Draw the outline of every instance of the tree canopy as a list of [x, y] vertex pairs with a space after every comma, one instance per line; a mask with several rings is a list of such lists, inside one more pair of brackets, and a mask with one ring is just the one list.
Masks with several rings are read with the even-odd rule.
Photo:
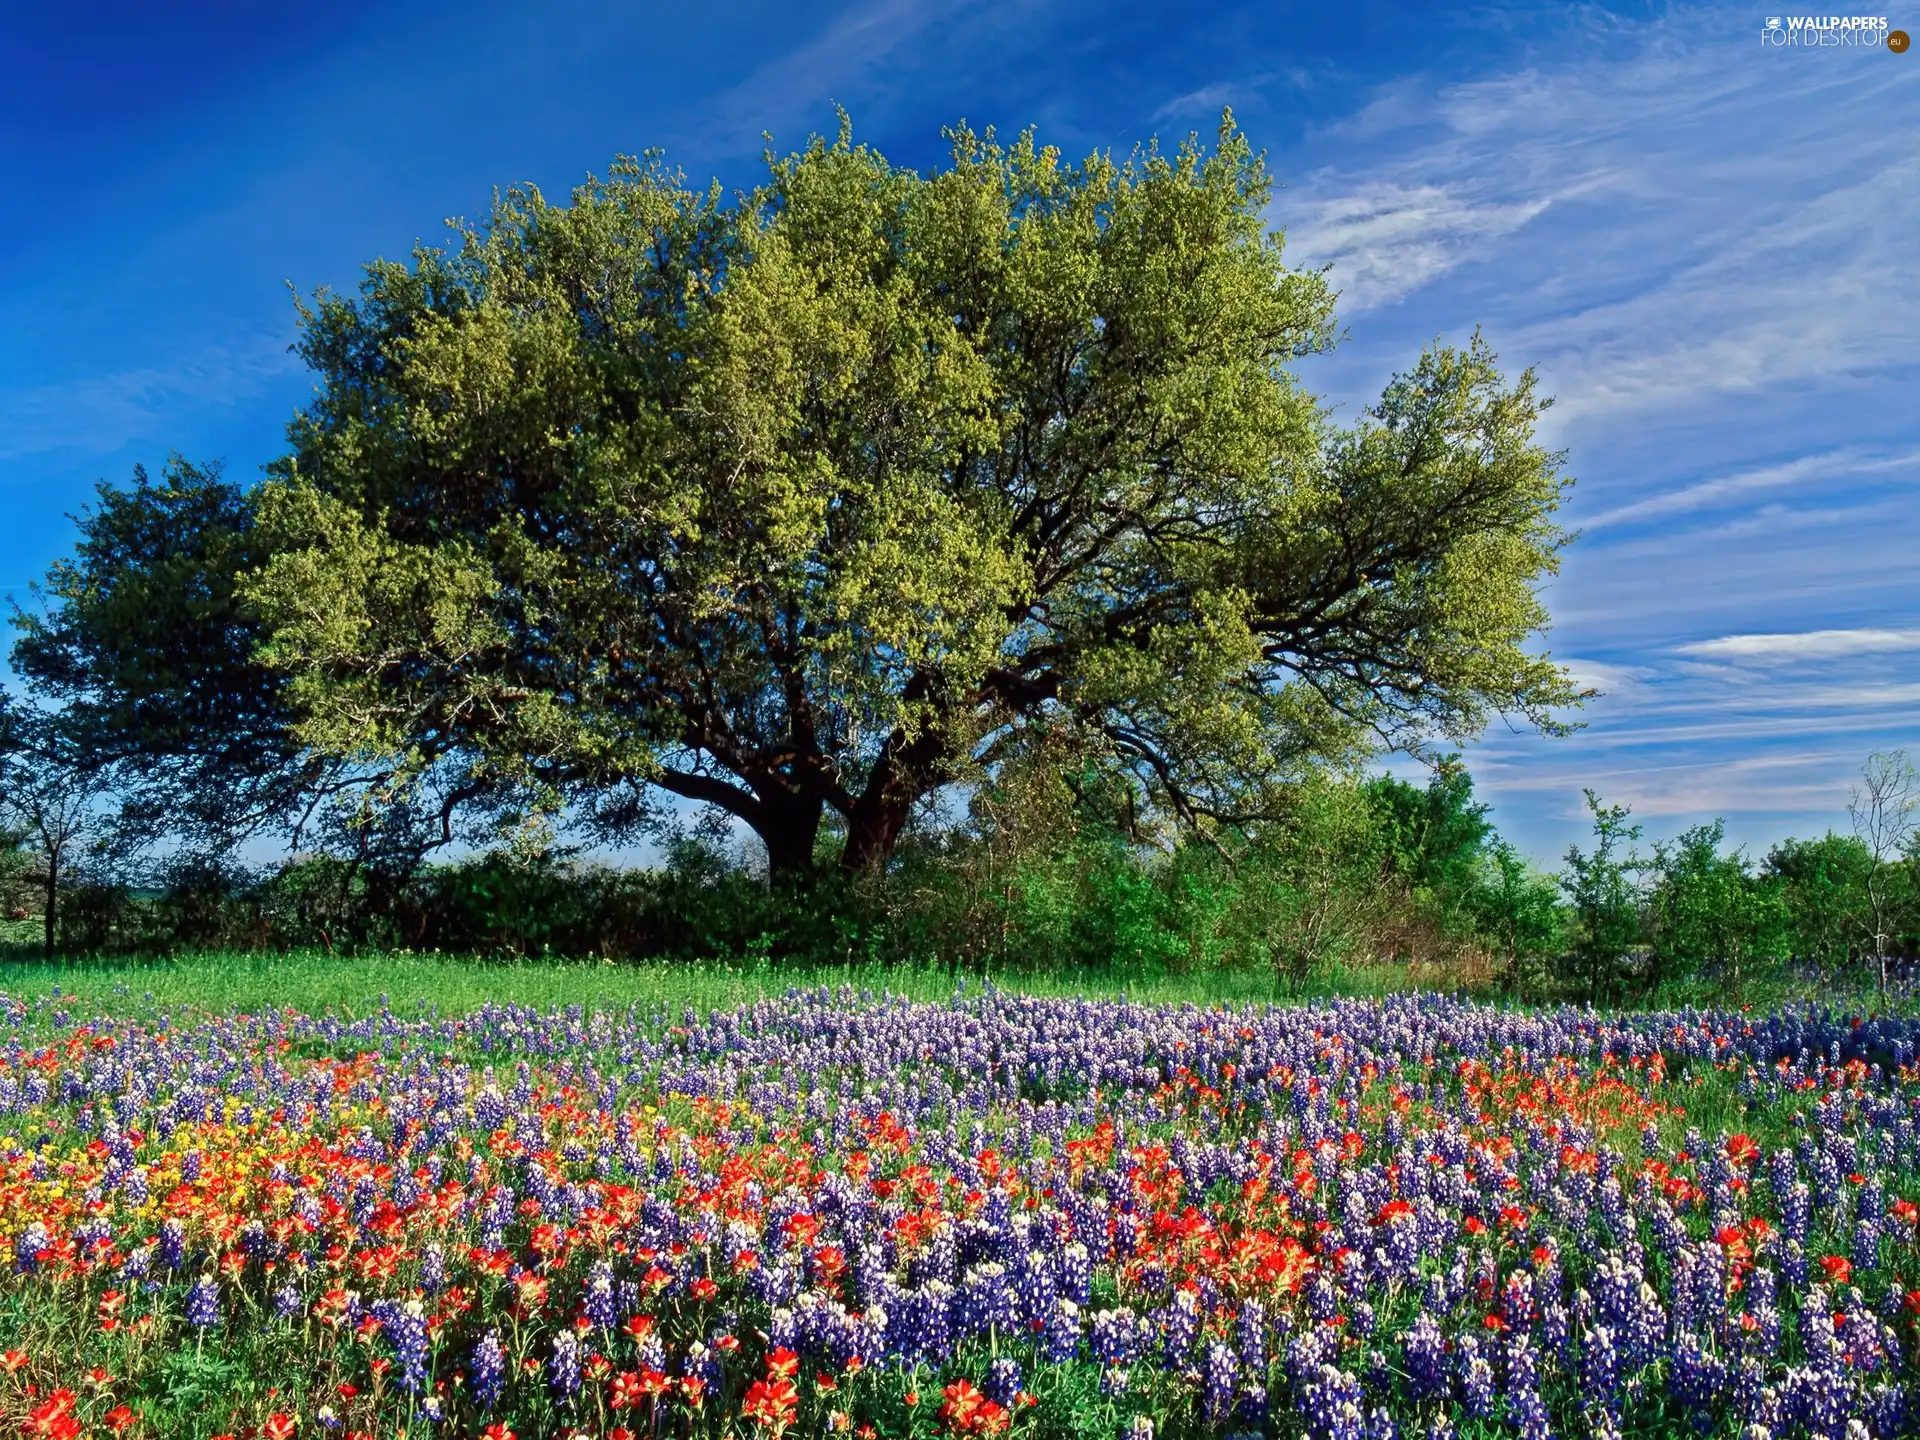
[[61, 727], [91, 769], [113, 773], [125, 804], [123, 817], [139, 835], [166, 829], [215, 851], [258, 828], [286, 823], [308, 803], [322, 764], [295, 737], [285, 677], [253, 661], [265, 635], [236, 592], [244, 575], [267, 558], [258, 542], [248, 490], [213, 465], [199, 466], [175, 456], [157, 483], [137, 466], [130, 487], [98, 486], [96, 504], [79, 517], [80, 537], [72, 556], [55, 563], [40, 590], [44, 607], [15, 610], [14, 668], [60, 716]]
[[168, 599], [200, 649], [243, 679], [217, 700], [227, 671], [157, 673], [201, 705], [150, 725], [89, 626], [135, 637], [148, 671], [161, 618], [89, 579], [90, 552], [57, 576], [55, 613], [28, 624], [23, 653], [70, 704], [100, 702], [168, 740], [175, 768], [232, 762], [259, 783], [232, 802], [272, 806], [289, 776], [310, 787], [325, 774], [444, 777], [449, 806], [481, 796], [632, 821], [662, 792], [731, 813], [763, 838], [775, 873], [807, 871], [831, 822], [849, 870], [882, 866], [918, 804], [1042, 743], [1125, 778], [1158, 811], [1201, 826], [1260, 818], [1313, 766], [1472, 733], [1498, 712], [1553, 731], [1578, 688], [1533, 645], [1548, 619], [1536, 592], [1566, 538], [1552, 520], [1568, 480], [1533, 434], [1542, 407], [1530, 372], [1507, 380], [1484, 342], [1428, 349], [1355, 423], [1341, 425], [1295, 372], [1337, 338], [1327, 277], [1285, 265], [1265, 165], [1227, 118], [1216, 142], [1070, 163], [1035, 140], [954, 129], [948, 163], [923, 175], [841, 135], [780, 159], [744, 194], [691, 187], [657, 155], [619, 162], [560, 204], [518, 187], [448, 245], [369, 265], [357, 297], [322, 293], [302, 309], [301, 352], [319, 382], [267, 484], [243, 493], [197, 471], [143, 491], [148, 528], [122, 539], [107, 495], [89, 543], [129, 546], [171, 597], [173, 569], [215, 581]]
[[402, 871], [447, 839], [493, 839], [521, 797], [506, 783], [489, 783], [450, 757], [425, 767], [401, 757], [327, 752], [302, 740], [289, 677], [261, 660], [267, 630], [241, 589], [269, 558], [257, 508], [259, 490], [175, 455], [156, 482], [137, 466], [130, 486], [99, 485], [95, 504], [76, 517], [80, 537], [71, 556], [56, 563], [37, 592], [39, 606], [14, 608], [13, 669], [27, 681], [36, 704], [12, 707], [13, 730], [40, 737], [37, 745], [13, 745], [0, 725], [0, 761], [12, 750], [37, 750], [40, 765], [73, 770], [90, 794], [115, 798], [114, 847], [127, 853], [158, 842], [216, 864], [249, 838], [265, 836], [344, 853], [356, 861]]

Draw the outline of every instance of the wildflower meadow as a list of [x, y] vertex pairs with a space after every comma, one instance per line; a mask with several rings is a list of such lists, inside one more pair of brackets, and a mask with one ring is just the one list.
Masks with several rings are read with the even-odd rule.
[[27, 1436], [433, 1437], [1310, 1436], [1316, 1440], [1575, 1435], [1896, 1436], [1915, 1427], [1920, 1022], [1826, 1012], [1522, 1013], [1427, 995], [1213, 1008], [965, 991], [940, 1004], [824, 987], [703, 1012], [490, 1006], [462, 1014], [175, 1013], [153, 1006], [88, 1020], [53, 998], [6, 1002], [0, 1054], [0, 1425]]

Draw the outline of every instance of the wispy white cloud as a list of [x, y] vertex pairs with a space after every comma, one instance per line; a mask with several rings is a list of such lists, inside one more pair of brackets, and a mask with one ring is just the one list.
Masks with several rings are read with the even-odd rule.
[[1344, 313], [1358, 314], [1396, 302], [1485, 251], [1491, 243], [1517, 231], [1548, 206], [1546, 198], [1504, 202], [1475, 197], [1466, 187], [1435, 184], [1404, 184], [1382, 179], [1292, 208], [1286, 234], [1296, 264], [1330, 264]]
[[1691, 483], [1602, 511], [1582, 519], [1581, 528], [1586, 532], [1669, 517], [1738, 502], [1760, 493], [1835, 480], [1878, 478], [1890, 474], [1920, 473], [1920, 449], [1909, 449], [1893, 455], [1875, 454], [1851, 447], [1800, 456], [1792, 460]]
[[1637, 694], [1654, 673], [1648, 667], [1576, 657], [1561, 657], [1558, 662], [1581, 687], [1594, 689], [1617, 705], [1624, 700]]
[[1677, 646], [1679, 653], [1763, 664], [1825, 660], [1869, 654], [1920, 650], [1920, 629], [1827, 629], [1802, 632], [1738, 634]]
[[1477, 317], [1500, 322], [1504, 347], [1538, 364], [1560, 402], [1558, 425], [1685, 407], [1705, 394], [1746, 392], [1813, 377], [1840, 379], [1911, 362], [1920, 354], [1920, 311], [1888, 288], [1908, 267], [1911, 234], [1920, 233], [1920, 164], [1909, 138], [1920, 125], [1920, 93], [1879, 56], [1766, 55], [1722, 7], [1681, 7], [1636, 30], [1639, 43], [1624, 57], [1619, 22], [1595, 16], [1592, 46], [1565, 45], [1556, 59], [1482, 81], [1432, 90], [1404, 80], [1318, 139], [1342, 158], [1309, 174], [1274, 207], [1305, 258], [1334, 260], [1336, 278], [1351, 276], [1347, 310], [1362, 313], [1426, 289], [1475, 258], [1482, 281], [1448, 297], [1473, 296]]
[[1530, 774], [1498, 779], [1491, 788], [1517, 795], [1535, 794], [1549, 799], [1560, 821], [1584, 819], [1579, 790], [1592, 787], [1606, 802], [1627, 805], [1636, 820], [1670, 822], [1652, 830], [1647, 839], [1658, 839], [1682, 823], [1712, 816], [1726, 817], [1752, 814], [1818, 816], [1844, 808], [1853, 759], [1851, 755], [1799, 755], [1788, 757], [1761, 757], [1702, 766], [1693, 764], [1622, 767], [1589, 766], [1577, 775]]
[[[1779, 714], [1731, 712], [1716, 720], [1702, 710], [1683, 723], [1655, 724], [1636, 717], [1635, 724], [1605, 729], [1580, 737], [1584, 763], [1592, 763], [1610, 753], [1631, 752], [1685, 757], [1680, 763], [1713, 764], [1732, 752], [1790, 744], [1794, 749], [1805, 743], [1847, 735], [1879, 735], [1901, 731], [1904, 714], [1885, 706], [1866, 707], [1835, 703], [1819, 714]], [[1861, 755], [1874, 747], [1870, 741], [1858, 747]]]
[[[1680, 716], [1765, 717], [1770, 725], [1774, 716], [1847, 709], [1871, 719], [1904, 721], [1920, 701], [1920, 683], [1905, 682], [1876, 673], [1864, 678], [1846, 677], [1836, 681], [1832, 670], [1789, 676], [1755, 670], [1736, 663], [1715, 666], [1693, 665], [1667, 679], [1671, 698], [1649, 709]], [[1701, 683], [1686, 685], [1674, 683], [1682, 679]], [[1859, 668], [1857, 658], [1847, 669]], [[1651, 727], [1644, 734], [1657, 734]]]
[[1586, 420], [1687, 406], [1706, 393], [1757, 391], [1806, 380], [1834, 381], [1912, 362], [1920, 342], [1920, 320], [1912, 306], [1890, 301], [1885, 281], [1900, 272], [1909, 243], [1900, 237], [1920, 232], [1920, 160], [1879, 155], [1857, 182], [1821, 189], [1820, 180], [1832, 178], [1831, 153], [1799, 156], [1783, 180], [1804, 195], [1796, 212], [1728, 242], [1658, 284], [1625, 298], [1540, 324], [1520, 338], [1557, 353], [1544, 362], [1569, 418]]
[[1285, 68], [1259, 70], [1239, 78], [1218, 80], [1171, 98], [1152, 112], [1150, 122], [1157, 125], [1173, 119], [1215, 120], [1224, 108], [1239, 107], [1266, 88], [1282, 85], [1304, 90], [1314, 83], [1314, 72], [1306, 66], [1297, 65]]
[[1151, 116], [1152, 122], [1159, 123], [1172, 118], [1208, 113], [1216, 115], [1245, 90], [1246, 86], [1238, 82], [1222, 81], [1209, 84], [1171, 99], [1156, 109]]
[[[895, 62], [928, 63], [933, 56], [948, 55], [1022, 23], [1043, 0], [1010, 0], [993, 6], [974, 0], [939, 7], [912, 0], [869, 0], [847, 9], [810, 40], [762, 66], [714, 98], [701, 118], [704, 132], [729, 151], [752, 146], [762, 131], [815, 114], [826, 101], [858, 91], [867, 97], [862, 106], [878, 105], [914, 66]], [[776, 136], [781, 144], [799, 137]]]
[[231, 405], [257, 395], [272, 380], [297, 368], [300, 362], [288, 353], [286, 336], [257, 336], [240, 345], [207, 346], [166, 367], [147, 367], [25, 387], [0, 389], [0, 461], [59, 450], [101, 455], [138, 441], [165, 441], [172, 411], [185, 403]]
[[1770, 503], [1735, 518], [1690, 531], [1689, 538], [1696, 546], [1739, 539], [1772, 538], [1814, 530], [1839, 528], [1854, 529], [1887, 512], [1884, 505], [1856, 505], [1799, 507]]
[[1631, 540], [1615, 541], [1605, 532], [1574, 544], [1548, 594], [1560, 645], [1592, 653], [1655, 656], [1704, 634], [1842, 627], [1874, 622], [1904, 625], [1920, 613], [1920, 571], [1910, 561], [1920, 543], [1920, 506], [1889, 502], [1863, 507], [1849, 523], [1761, 523], [1759, 511], [1723, 525], [1649, 527]]

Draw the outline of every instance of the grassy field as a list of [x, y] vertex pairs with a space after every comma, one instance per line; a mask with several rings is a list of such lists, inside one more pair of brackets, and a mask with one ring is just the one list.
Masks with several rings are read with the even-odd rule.
[[[1147, 1003], [1238, 1004], [1394, 993], [1417, 989], [1460, 991], [1456, 978], [1438, 966], [1379, 965], [1347, 968], [1296, 986], [1278, 987], [1272, 975], [1240, 971], [1130, 975], [1119, 971], [957, 972], [943, 965], [794, 967], [764, 960], [715, 961], [703, 964], [623, 963], [551, 959], [495, 960], [402, 952], [363, 956], [231, 952], [148, 959], [43, 959], [26, 925], [0, 932], [0, 993], [38, 1008], [51, 1001], [68, 1010], [118, 1015], [153, 1010], [241, 1014], [281, 1008], [358, 1017], [380, 1010], [460, 1014], [490, 1003], [620, 1010], [636, 1005], [709, 1010], [806, 986], [826, 985], [924, 1000], [947, 999], [959, 986], [978, 988], [984, 977], [1003, 990], [1042, 995], [1124, 996]], [[1776, 976], [1749, 983], [1739, 1000], [1757, 1011], [1810, 1000], [1868, 1011], [1913, 1012], [1920, 1004], [1906, 991], [1884, 1006], [1865, 984], [1814, 987], [1792, 977]], [[1647, 1000], [1647, 1009], [1728, 1003], [1705, 988], [1673, 987]]]
[[[36, 956], [0, 963], [0, 996], [24, 1003], [35, 1014], [35, 1028], [98, 1016], [145, 1021], [287, 1011], [352, 1020], [387, 1010], [400, 1017], [465, 1015], [488, 1004], [655, 1014], [654, 1026], [677, 1022], [683, 1009], [701, 1014], [806, 988], [849, 988], [861, 1000], [891, 994], [922, 1002], [946, 1001], [960, 990], [978, 994], [985, 982], [1005, 992], [1059, 997], [1122, 998], [1154, 1005], [1266, 1005], [1395, 993], [1421, 988], [1405, 967], [1350, 968], [1316, 984], [1276, 992], [1271, 977], [1237, 972], [1126, 977], [1110, 973], [957, 975], [946, 967], [783, 967], [771, 963], [647, 964], [553, 960], [504, 961], [399, 952], [357, 958], [319, 954], [215, 953], [168, 959], [47, 961]], [[1725, 1074], [1700, 1066], [1686, 1074], [1687, 1105], [1661, 1124], [1675, 1145], [1686, 1123], [1746, 1124], [1775, 1138], [1789, 1134], [1796, 1105], [1750, 1114]], [[1808, 998], [1776, 985], [1765, 1009]], [[1863, 1011], [1875, 1008], [1866, 994], [1855, 994]], [[1661, 997], [1679, 1007], [1694, 997]], [[339, 1053], [351, 1053], [357, 1042], [344, 1042]]]
[[[977, 988], [981, 978], [940, 967], [782, 967], [776, 963], [646, 964], [547, 960], [495, 961], [400, 953], [366, 957], [224, 953], [155, 960], [47, 961], [17, 948], [11, 961], [0, 964], [0, 993], [31, 1003], [57, 998], [75, 1009], [119, 1014], [137, 1008], [248, 1012], [287, 1007], [310, 1013], [366, 1014], [385, 1005], [398, 1013], [426, 1006], [448, 1015], [491, 1003], [621, 1009], [637, 1004], [712, 1009], [804, 986], [830, 985], [934, 1001], [951, 995], [960, 983]], [[1126, 995], [1143, 1001], [1211, 1003], [1273, 1000], [1276, 994], [1271, 977], [1238, 973], [1128, 977], [1112, 973], [1010, 974], [990, 976], [999, 988], [1037, 994]], [[1404, 986], [1398, 975], [1384, 972], [1349, 975], [1341, 985], [1308, 987], [1298, 995], [1383, 991]]]
[[[1255, 1005], [1394, 993], [1434, 985], [1430, 976], [1403, 966], [1351, 968], [1312, 984], [1277, 992], [1271, 976], [1238, 972], [1128, 976], [1107, 972], [959, 974], [945, 967], [783, 967], [775, 963], [617, 964], [608, 961], [492, 960], [401, 952], [356, 957], [308, 953], [212, 953], [165, 959], [47, 960], [18, 945], [0, 965], [0, 996], [24, 1003], [42, 1023], [49, 1019], [194, 1017], [290, 1011], [352, 1020], [388, 1010], [399, 1016], [466, 1014], [489, 1004], [530, 1006], [546, 1012], [576, 1005], [587, 1011], [663, 1013], [673, 1021], [687, 1008], [701, 1014], [805, 987], [849, 988], [862, 998], [890, 994], [924, 1002], [939, 1002], [989, 983], [1002, 991], [1045, 996], [1123, 997], [1144, 1004]], [[1727, 1123], [1743, 1109], [1726, 1078], [1706, 1068], [1689, 1075], [1692, 1116]], [[1817, 998], [1776, 982], [1755, 1010]], [[1758, 1128], [1785, 1133], [1791, 1117], [1784, 1113], [1747, 1119]], [[1878, 1008], [1864, 991], [1817, 999], [1857, 1001], [1861, 1011]], [[1681, 993], [1660, 997], [1662, 1003], [1683, 1006], [1705, 998]], [[1887, 1008], [1911, 1012], [1911, 1000]]]
[[[166, 959], [49, 960], [18, 950], [0, 962], [0, 1003], [20, 1001], [31, 1013], [30, 1029], [60, 1028], [95, 1017], [187, 1025], [224, 1016], [287, 1012], [352, 1020], [387, 1011], [401, 1018], [465, 1015], [489, 1004], [651, 1015], [640, 1022], [651, 1031], [678, 1022], [683, 1009], [701, 1013], [821, 987], [854, 992], [856, 1007], [884, 994], [937, 1003], [990, 986], [1003, 992], [1055, 997], [1120, 998], [1147, 1005], [1262, 1006], [1417, 990], [1404, 967], [1349, 968], [1321, 983], [1276, 992], [1271, 977], [1235, 972], [1127, 977], [1109, 973], [957, 975], [946, 967], [783, 967], [771, 963], [641, 964], [556, 960], [491, 960], [400, 952], [358, 957], [305, 953], [213, 953]], [[1729, 1078], [1710, 1066], [1684, 1067], [1688, 1105], [1660, 1123], [1675, 1144], [1685, 1123], [1746, 1123], [1775, 1137], [1789, 1133], [1796, 1104], [1756, 1115], [1741, 1102]], [[345, 1039], [335, 1045], [309, 1044], [312, 1053], [353, 1054], [360, 1042]]]

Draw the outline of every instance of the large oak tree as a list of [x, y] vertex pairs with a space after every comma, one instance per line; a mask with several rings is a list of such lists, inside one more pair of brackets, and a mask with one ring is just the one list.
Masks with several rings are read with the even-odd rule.
[[302, 352], [320, 380], [285, 461], [256, 498], [264, 561], [242, 585], [307, 747], [336, 756], [468, 765], [473, 774], [574, 799], [624, 789], [720, 806], [762, 837], [776, 873], [813, 865], [826, 817], [838, 817], [848, 869], [882, 866], [918, 803], [1040, 737], [1125, 772], [1166, 812], [1203, 825], [1266, 814], [1306, 767], [1378, 746], [1474, 732], [1498, 712], [1551, 729], [1576, 687], [1532, 645], [1547, 619], [1536, 592], [1565, 538], [1551, 519], [1567, 482], [1533, 433], [1541, 405], [1529, 374], [1505, 381], [1484, 344], [1428, 350], [1356, 424], [1340, 426], [1293, 372], [1334, 340], [1333, 294], [1320, 271], [1288, 269], [1268, 220], [1268, 172], [1228, 121], [1215, 144], [1070, 163], [1034, 142], [952, 131], [950, 163], [921, 175], [841, 136], [779, 160], [748, 194], [690, 188], [658, 158], [621, 162], [559, 204], [517, 188], [450, 246], [371, 266], [357, 298], [322, 294], [303, 314]]

